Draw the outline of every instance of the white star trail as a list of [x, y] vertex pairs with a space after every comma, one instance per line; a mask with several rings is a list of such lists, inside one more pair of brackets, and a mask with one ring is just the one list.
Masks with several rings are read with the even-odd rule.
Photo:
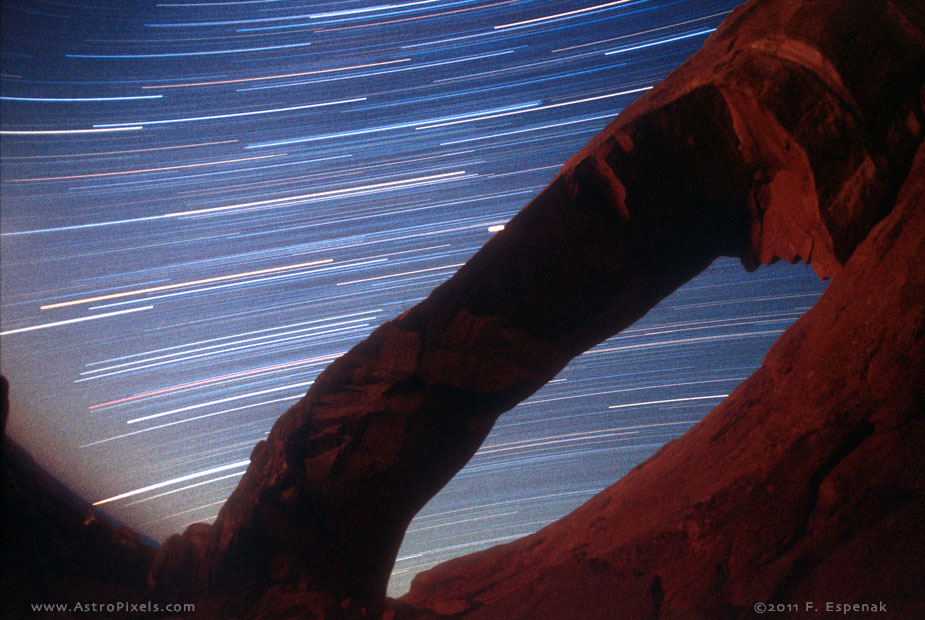
[[117, 316], [135, 312], [154, 309], [152, 305], [143, 307], [131, 309], [97, 314], [76, 318], [40, 324], [0, 331], [0, 336], [8, 335], [67, 325]]
[[237, 468], [245, 467], [249, 464], [249, 460], [245, 460], [227, 464], [205, 470], [166, 480], [155, 483], [108, 498], [96, 501], [92, 505], [97, 506], [116, 501], [175, 484]]

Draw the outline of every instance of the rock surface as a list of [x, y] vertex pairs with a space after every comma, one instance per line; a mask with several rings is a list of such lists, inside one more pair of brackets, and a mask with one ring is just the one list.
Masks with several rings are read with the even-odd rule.
[[[250, 467], [213, 526], [195, 526], [164, 544], [150, 572], [150, 584], [162, 597], [196, 596], [219, 615], [245, 612], [278, 588], [322, 592], [362, 608], [380, 605], [404, 530], [415, 512], [467, 462], [499, 416], [556, 374], [574, 356], [626, 326], [721, 255], [739, 256], [749, 268], [779, 259], [808, 261], [821, 275], [837, 278], [872, 228], [890, 213], [922, 139], [922, 78], [925, 73], [922, 10], [912, 2], [759, 0], [735, 11], [698, 54], [628, 109], [567, 164], [551, 184], [448, 281], [417, 306], [379, 329], [322, 373], [306, 396], [281, 417], [252, 454]], [[633, 476], [648, 501], [657, 501], [669, 515], [681, 497], [709, 502], [683, 530], [669, 530], [661, 554], [710, 536], [728, 548], [728, 561], [703, 566], [683, 584], [668, 573], [624, 573], [595, 561], [562, 564], [579, 571], [558, 579], [589, 595], [605, 587], [622, 588], [621, 617], [632, 617], [631, 610], [681, 609], [699, 589], [724, 588], [734, 615], [748, 596], [764, 595], [761, 583], [792, 589], [806, 586], [801, 576], [830, 558], [800, 555], [798, 544], [816, 524], [812, 515], [840, 492], [818, 485], [872, 436], [876, 401], [860, 407], [870, 387], [852, 365], [841, 370], [839, 359], [819, 356], [802, 377], [764, 372], [742, 390], [752, 402], [785, 393], [798, 402], [815, 385], [831, 385], [846, 414], [799, 418], [790, 450], [766, 451], [779, 411], [764, 410], [770, 427], [753, 428], [734, 413], [724, 417], [729, 427], [697, 431], [683, 443], [715, 455], [738, 481], [719, 495], [697, 495], [677, 481], [674, 496], [662, 496], [670, 471], [648, 465]], [[476, 612], [480, 598], [460, 593], [459, 603], [424, 593], [420, 583], [410, 599], [442, 612]], [[777, 484], [799, 508], [766, 523], [768, 484]], [[791, 549], [801, 562], [761, 564], [757, 574], [750, 549]], [[779, 366], [798, 365], [797, 355], [811, 356], [789, 338]], [[834, 350], [824, 340], [854, 337], [854, 326], [821, 338], [812, 351]], [[644, 524], [629, 521], [614, 536], [645, 535]], [[581, 553], [589, 559], [605, 552], [590, 541]], [[641, 555], [645, 540], [615, 548]], [[536, 587], [562, 592], [536, 572]], [[635, 574], [634, 599], [621, 580]], [[722, 527], [709, 516], [713, 509], [728, 516]], [[583, 514], [607, 508], [599, 498]], [[693, 463], [679, 456], [677, 467], [691, 468]], [[773, 569], [791, 574], [774, 582]]]

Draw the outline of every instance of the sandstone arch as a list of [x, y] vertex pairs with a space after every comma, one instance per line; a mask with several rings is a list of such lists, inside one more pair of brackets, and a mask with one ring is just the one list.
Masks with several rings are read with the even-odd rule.
[[307, 395], [277, 421], [267, 441], [256, 446], [248, 471], [212, 526], [196, 525], [165, 543], [151, 572], [151, 583], [164, 597], [195, 594], [238, 610], [251, 606], [269, 590], [289, 584], [359, 602], [381, 600], [402, 535], [413, 514], [472, 456], [498, 415], [540, 387], [578, 353], [635, 321], [658, 301], [722, 255], [739, 256], [749, 268], [778, 259], [808, 261], [822, 275], [836, 279], [873, 227], [891, 213], [923, 139], [922, 80], [925, 65], [921, 12], [906, 3], [763, 0], [737, 10], [694, 57], [626, 111], [568, 163], [549, 186], [446, 283], [408, 312], [388, 323], [322, 373]]

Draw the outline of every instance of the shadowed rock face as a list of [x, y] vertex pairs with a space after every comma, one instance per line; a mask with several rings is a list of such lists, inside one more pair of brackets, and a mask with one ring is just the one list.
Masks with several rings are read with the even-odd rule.
[[[865, 292], [872, 308], [852, 309], [850, 287], [869, 287], [896, 242], [911, 265], [908, 236], [921, 195], [893, 209], [922, 138], [922, 82], [925, 60], [920, 9], [904, 3], [766, 0], [736, 11], [692, 59], [626, 111], [566, 165], [553, 182], [455, 275], [417, 306], [379, 329], [322, 373], [306, 396], [277, 421], [267, 440], [255, 448], [248, 471], [212, 526], [199, 524], [165, 542], [148, 577], [153, 589], [168, 599], [195, 596], [222, 612], [266, 609], [283, 593], [318, 592], [372, 610], [380, 600], [409, 519], [470, 459], [499, 415], [540, 387], [577, 354], [625, 327], [721, 255], [739, 256], [748, 268], [779, 259], [807, 261], [843, 292], [810, 322], [836, 328], [796, 327], [776, 348], [770, 369], [763, 369], [706, 423], [583, 509], [574, 539], [565, 526], [418, 579], [409, 600], [434, 610], [484, 617], [541, 617], [535, 608], [515, 603], [531, 600], [533, 583], [547, 602], [566, 592], [590, 594], [618, 587], [620, 617], [667, 616], [689, 604], [709, 617], [737, 617], [749, 597], [796, 593], [831, 563], [837, 544], [807, 543], [832, 520], [863, 526], [844, 499], [866, 460], [883, 456], [891, 443], [886, 428], [912, 422], [889, 400], [898, 393], [908, 412], [910, 395], [889, 383], [922, 378], [888, 373], [876, 389], [865, 377], [876, 364], [888, 368], [906, 354], [907, 370], [921, 367], [921, 332], [864, 331], [867, 314], [889, 324], [889, 299], [922, 299], [921, 281], [910, 275], [883, 298]], [[845, 333], [867, 334], [867, 360], [836, 363], [855, 349], [835, 346]], [[920, 490], [904, 484], [876, 491], [897, 506], [908, 505]], [[863, 265], [857, 268], [856, 249], [887, 214]], [[766, 524], [775, 492], [789, 498], [790, 511]], [[690, 560], [674, 573], [660, 566], [680, 550]], [[575, 607], [570, 617], [598, 617], [602, 612]], [[868, 538], [852, 559], [874, 552]], [[505, 566], [523, 567], [516, 580]], [[897, 527], [910, 523], [897, 511]], [[702, 588], [714, 598], [696, 598]]]

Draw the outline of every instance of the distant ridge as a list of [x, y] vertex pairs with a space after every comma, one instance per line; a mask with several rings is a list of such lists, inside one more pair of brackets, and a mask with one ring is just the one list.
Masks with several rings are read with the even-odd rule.
[[[30, 613], [30, 604], [90, 602], [143, 602], [147, 597], [146, 576], [156, 551], [155, 545], [128, 528], [114, 526], [94, 511], [89, 505], [37, 464], [30, 454], [4, 433], [2, 493], [3, 513], [2, 574], [0, 615], [6, 618], [39, 617]], [[57, 618], [88, 618], [86, 613], [47, 615]], [[111, 618], [134, 617], [124, 614], [112, 614]], [[7, 390], [7, 379], [3, 379], [4, 398]]]

